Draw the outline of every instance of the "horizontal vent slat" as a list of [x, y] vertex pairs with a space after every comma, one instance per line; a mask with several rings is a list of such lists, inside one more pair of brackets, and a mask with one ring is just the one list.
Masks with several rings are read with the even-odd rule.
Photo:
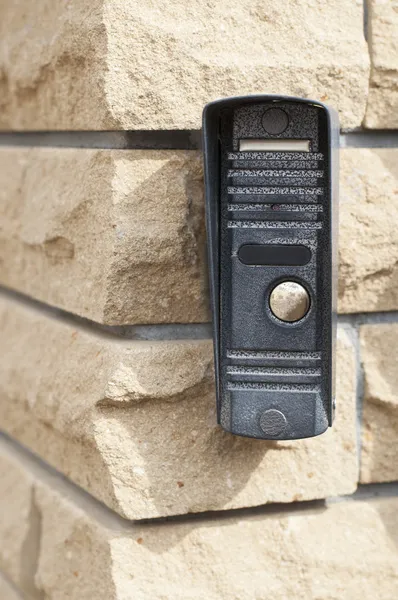
[[295, 203], [278, 204], [248, 203], [247, 204], [241, 203], [235, 203], [233, 204], [228, 204], [228, 211], [233, 212], [237, 211], [260, 212], [298, 212], [321, 213], [323, 212], [323, 205], [305, 204], [293, 204]]
[[315, 393], [320, 392], [320, 385], [289, 383], [271, 383], [236, 381], [229, 381], [227, 384], [227, 390], [258, 390], [274, 392], [288, 392]]
[[289, 169], [306, 170], [317, 169], [323, 164], [319, 161], [313, 160], [309, 161], [293, 160], [288, 161], [284, 160], [232, 160], [230, 166], [236, 169], [253, 169], [257, 168], [266, 169]]
[[307, 196], [303, 195], [298, 196], [292, 195], [266, 195], [256, 194], [254, 197], [249, 194], [234, 194], [228, 199], [232, 203], [249, 203], [247, 204], [260, 203], [265, 205], [282, 204], [301, 204], [305, 205], [307, 204], [322, 203], [323, 199], [321, 195], [316, 196], [312, 195]]
[[254, 177], [250, 178], [246, 177], [232, 177], [229, 181], [229, 185], [237, 187], [266, 187], [268, 188], [273, 187], [294, 186], [298, 188], [304, 187], [305, 188], [312, 189], [320, 185], [321, 181], [317, 178], [289, 177], [282, 178], [274, 177]]
[[320, 230], [323, 226], [322, 222], [316, 221], [317, 222], [293, 221], [260, 221], [240, 220], [232, 221], [228, 221], [228, 228], [235, 229], [243, 228], [250, 229], [295, 229], [316, 230]]
[[267, 151], [248, 151], [244, 152], [228, 152], [228, 160], [260, 160], [258, 159], [267, 160], [299, 160], [304, 161], [315, 160], [319, 161], [324, 160], [324, 155], [321, 153], [287, 151], [283, 152]]
[[303, 196], [307, 195], [310, 196], [324, 195], [324, 189], [321, 187], [308, 188], [304, 187], [267, 187], [265, 186], [261, 187], [251, 186], [240, 187], [228, 186], [227, 190], [228, 194], [235, 195], [235, 194], [242, 195], [276, 195]]
[[318, 179], [324, 176], [324, 170], [291, 170], [271, 169], [273, 170], [265, 169], [230, 169], [228, 172], [228, 177], [245, 177], [249, 178], [254, 177], [288, 178], [309, 178]]
[[248, 375], [276, 375], [281, 377], [298, 376], [319, 377], [321, 374], [321, 368], [303, 367], [257, 367], [235, 366], [227, 366], [226, 369], [227, 374]]
[[292, 351], [281, 351], [253, 350], [231, 349], [227, 351], [227, 357], [234, 359], [261, 359], [293, 360], [321, 360], [322, 356], [322, 352]]

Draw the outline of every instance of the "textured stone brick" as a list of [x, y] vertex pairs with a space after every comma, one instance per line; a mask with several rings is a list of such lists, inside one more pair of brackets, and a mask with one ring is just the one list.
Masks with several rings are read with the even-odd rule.
[[[29, 554], [34, 548], [32, 541], [32, 479], [30, 473], [17, 462], [9, 461], [0, 451], [0, 571], [4, 573], [18, 586], [23, 585], [27, 592], [30, 586], [29, 576], [31, 564]], [[6, 583], [0, 576], [0, 598], [6, 600]], [[9, 586], [9, 598], [12, 598]]]
[[385, 311], [398, 309], [398, 231], [396, 226], [398, 219], [398, 149], [347, 149], [341, 152], [341, 167], [339, 250], [339, 312], [347, 313], [358, 312]]
[[[209, 320], [205, 247], [202, 170], [200, 154], [194, 151], [121, 151], [2, 148], [0, 152], [2, 168], [0, 172], [0, 283], [58, 307], [99, 322], [110, 324], [181, 322], [203, 322]], [[341, 156], [339, 312], [383, 311], [398, 309], [398, 290], [395, 284], [398, 274], [398, 237], [395, 225], [398, 219], [398, 150], [343, 149]]]
[[[52, 479], [41, 469], [33, 469], [24, 458], [25, 477], [32, 480], [32, 496], [40, 521], [35, 552], [32, 557], [35, 566], [34, 581], [37, 596], [59, 600], [120, 600], [138, 599], [173, 600], [199, 599], [220, 600], [227, 598], [243, 600], [271, 598], [275, 600], [321, 598], [325, 600], [390, 600], [395, 597], [398, 586], [398, 553], [395, 541], [398, 535], [398, 498], [387, 498], [366, 501], [329, 503], [325, 506], [313, 506], [268, 512], [260, 511], [254, 515], [231, 514], [222, 519], [208, 518], [156, 524], [125, 523], [90, 502], [88, 498], [65, 486], [65, 482]], [[7, 454], [1, 448], [0, 460], [8, 470], [21, 470], [21, 459]], [[13, 505], [2, 505], [3, 497], [0, 493], [1, 510], [12, 516]]]
[[22, 596], [21, 596], [16, 588], [14, 588], [0, 573], [0, 598], [3, 600], [22, 600]]
[[350, 0], [335, 0], [321, 3], [310, 0], [288, 0], [284, 2], [248, 0], [235, 3], [225, 1], [210, 4], [197, 0], [174, 0], [158, 6], [150, 0], [142, 0], [138, 6], [135, 0], [72, 0], [63, 3], [46, 0], [37, 5], [26, 0], [16, 3], [2, 2], [0, 9], [0, 35], [2, 42], [0, 57], [0, 129], [187, 129], [200, 127], [203, 104], [218, 97], [261, 92], [297, 95], [327, 100], [339, 110], [342, 124], [346, 128], [359, 127], [364, 115], [368, 83], [369, 61], [363, 34], [362, 2]]
[[370, 128], [389, 128], [393, 129], [398, 127], [398, 0], [369, 0], [369, 41], [371, 64], [370, 86], [366, 114], [365, 125]]
[[398, 323], [367, 325], [360, 327], [361, 351], [364, 373], [364, 396], [362, 434], [361, 472], [361, 481], [365, 483], [398, 480], [397, 449], [398, 423], [398, 371], [397, 367], [398, 339]]
[[0, 192], [0, 282], [48, 303], [97, 321], [113, 324], [205, 321], [209, 319], [206, 288], [202, 168], [200, 154], [194, 151], [121, 151], [3, 148], [0, 152], [1, 159]]
[[236, 437], [222, 431], [216, 423], [211, 341], [136, 342], [129, 340], [118, 340], [78, 328], [2, 298], [0, 306], [0, 345], [8, 348], [0, 363], [0, 428], [6, 431], [109, 506], [129, 518], [144, 518], [257, 505], [269, 502], [287, 502], [350, 493], [356, 488], [357, 474], [355, 411], [355, 363], [352, 346], [344, 331], [340, 330], [338, 344], [337, 419], [334, 427], [319, 438], [290, 442], [267, 442]]

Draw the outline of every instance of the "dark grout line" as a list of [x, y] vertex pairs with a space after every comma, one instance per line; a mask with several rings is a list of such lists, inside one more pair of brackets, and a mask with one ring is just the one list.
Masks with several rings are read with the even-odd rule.
[[201, 323], [193, 324], [189, 323], [181, 324], [174, 324], [133, 325], [129, 326], [102, 326], [104, 330], [117, 335], [125, 339], [149, 341], [194, 340], [199, 340], [212, 338], [212, 327], [211, 323]]
[[0, 146], [52, 147], [73, 148], [116, 149], [170, 149], [193, 150], [201, 147], [201, 130], [154, 130], [142, 131], [62, 131], [0, 132]]
[[283, 503], [271, 503], [257, 506], [206, 512], [153, 519], [140, 520], [139, 523], [152, 524], [168, 523], [175, 522], [191, 522], [194, 520], [217, 520], [237, 517], [254, 516], [269, 516], [287, 513], [302, 512], [313, 510], [325, 510], [330, 504], [353, 501], [360, 501], [381, 498], [393, 498], [398, 497], [398, 482], [366, 484], [359, 484], [357, 489], [353, 494], [349, 495], [330, 497], [323, 499]]
[[376, 312], [362, 313], [340, 314], [338, 316], [338, 322], [341, 324], [348, 324], [354, 327], [357, 327], [361, 325], [372, 324], [398, 323], [398, 310], [392, 310], [394, 311], [382, 312], [380, 311]]
[[[99, 149], [159, 149], [192, 150], [201, 149], [201, 130], [141, 130], [131, 131], [32, 131], [24, 132], [20, 131], [10, 132], [4, 131], [0, 132], [0, 146], [33, 147], [49, 147]], [[340, 137], [340, 144], [342, 148], [398, 148], [398, 130], [358, 130], [352, 132], [342, 133]]]
[[272, 503], [249, 507], [244, 507], [232, 509], [207, 511], [200, 513], [190, 513], [165, 517], [160, 517], [152, 519], [141, 519], [138, 523], [145, 526], [155, 525], [180, 524], [187, 524], [195, 522], [206, 522], [226, 520], [231, 520], [229, 519], [261, 516], [265, 517], [296, 513], [302, 513], [307, 511], [322, 510], [326, 509], [326, 500], [322, 499], [318, 500], [311, 500], [281, 503]]
[[96, 334], [111, 339], [121, 341], [125, 340], [144, 341], [202, 340], [212, 338], [212, 328], [211, 323], [176, 323], [137, 325], [105, 325], [48, 304], [31, 297], [25, 294], [0, 285], [0, 295], [26, 307], [37, 311], [49, 317], [63, 322], [68, 325], [78, 327], [92, 334]]
[[[25, 294], [0, 285], [0, 295], [44, 314], [51, 318], [62, 321], [69, 325], [78, 327], [91, 333], [107, 337], [114, 340], [157, 341], [190, 340], [212, 339], [212, 326], [210, 322], [194, 323], [169, 323], [134, 325], [105, 325], [48, 304], [33, 298]], [[338, 325], [348, 325], [355, 328], [363, 324], [398, 323], [398, 311], [387, 312], [338, 314]]]
[[398, 148], [398, 130], [359, 130], [353, 132], [342, 134], [340, 137], [340, 148]]
[[359, 484], [357, 490], [352, 495], [332, 497], [327, 499], [327, 504], [330, 504], [338, 502], [357, 501], [361, 501], [382, 498], [394, 498], [398, 497], [398, 481], [394, 481], [392, 482], [384, 482], [365, 484]]
[[368, 39], [369, 13], [368, 0], [363, 0], [363, 23], [364, 37], [367, 43], [369, 41]]
[[356, 414], [358, 461], [358, 466], [359, 474], [361, 471], [362, 447], [362, 434], [363, 406], [365, 389], [365, 379], [364, 368], [361, 357], [360, 332], [360, 325], [366, 325], [391, 324], [398, 323], [398, 311], [392, 311], [390, 312], [362, 313], [338, 315], [338, 322], [341, 326], [345, 327], [353, 345], [355, 353], [356, 367]]
[[362, 465], [363, 449], [362, 439], [363, 427], [364, 395], [365, 397], [365, 372], [361, 352], [360, 336], [358, 327], [354, 328], [356, 340], [355, 340], [356, 368], [356, 413], [357, 425], [358, 471], [358, 476], [360, 479]]

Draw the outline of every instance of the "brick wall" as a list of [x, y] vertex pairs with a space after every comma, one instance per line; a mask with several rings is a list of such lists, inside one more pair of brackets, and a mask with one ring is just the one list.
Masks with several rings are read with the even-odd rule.
[[[369, 0], [364, 8], [361, 0], [243, 0], [239, 2], [96, 0], [17, 2], [3, 0], [0, 11], [0, 431], [0, 599], [61, 600], [200, 600], [393, 600], [398, 594], [398, 227], [398, 1]], [[202, 106], [213, 98], [257, 92], [288, 94], [323, 99], [339, 110], [342, 128], [338, 303], [337, 412], [335, 426], [319, 438], [291, 442], [269, 442], [233, 437], [216, 426], [211, 333], [206, 266], [202, 166], [199, 131]]]

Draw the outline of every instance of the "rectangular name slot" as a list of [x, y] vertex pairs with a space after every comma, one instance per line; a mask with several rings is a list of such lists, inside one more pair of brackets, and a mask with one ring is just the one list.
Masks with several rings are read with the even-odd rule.
[[241, 139], [239, 142], [239, 149], [241, 152], [260, 151], [278, 151], [285, 152], [289, 151], [306, 152], [310, 152], [310, 140], [301, 139]]
[[307, 247], [303, 245], [258, 244], [244, 244], [239, 248], [238, 257], [243, 264], [253, 266], [302, 266], [308, 264], [311, 258], [311, 250]]

